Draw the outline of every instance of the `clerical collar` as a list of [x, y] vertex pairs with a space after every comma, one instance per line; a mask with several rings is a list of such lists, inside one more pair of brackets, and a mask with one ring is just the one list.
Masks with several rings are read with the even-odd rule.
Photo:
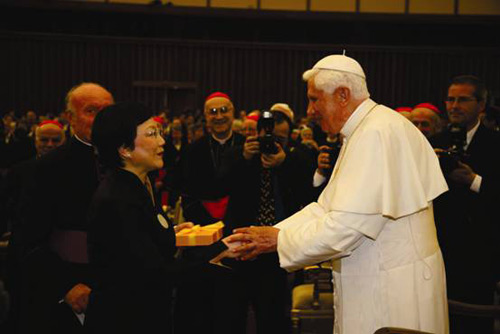
[[92, 147], [92, 144], [89, 143], [80, 138], [75, 134], [74, 135], [74, 136], [77, 140], [85, 145]]
[[376, 103], [372, 100], [368, 98], [361, 103], [350, 116], [340, 131], [346, 140], [350, 137], [358, 125], [368, 113], [372, 108], [376, 106]]
[[476, 125], [470, 130], [467, 132], [466, 139], [466, 144], [464, 148], [465, 149], [467, 149], [474, 136], [478, 129], [480, 124], [480, 121], [478, 120]]
[[212, 138], [216, 141], [221, 145], [224, 145], [231, 137], [233, 133], [232, 132], [231, 130], [229, 134], [226, 138], [222, 139], [220, 139], [216, 138], [212, 133]]

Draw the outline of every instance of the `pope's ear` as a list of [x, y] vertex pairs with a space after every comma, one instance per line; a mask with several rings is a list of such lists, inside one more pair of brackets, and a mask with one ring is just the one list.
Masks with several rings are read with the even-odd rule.
[[118, 149], [118, 152], [121, 158], [125, 160], [125, 159], [130, 158], [131, 154], [131, 153], [130, 149], [126, 148], [122, 146]]
[[350, 90], [348, 88], [344, 87], [338, 87], [334, 92], [340, 104], [344, 106], [347, 105], [350, 100], [351, 96]]

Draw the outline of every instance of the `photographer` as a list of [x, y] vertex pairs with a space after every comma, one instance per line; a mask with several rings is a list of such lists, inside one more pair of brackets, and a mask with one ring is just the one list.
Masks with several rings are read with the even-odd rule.
[[[284, 108], [279, 110], [272, 107], [272, 111], [262, 111], [258, 121], [258, 136], [249, 136], [244, 145], [243, 154], [239, 163], [239, 168], [243, 176], [238, 184], [234, 184], [231, 190], [227, 214], [224, 220], [227, 234], [231, 234], [234, 228], [249, 226], [253, 224], [272, 225], [296, 212], [303, 206], [311, 201], [311, 184], [312, 172], [309, 162], [301, 150], [288, 151], [288, 143], [293, 114]], [[245, 333], [248, 306], [252, 305], [255, 313], [257, 333], [289, 333], [288, 315], [289, 311], [287, 307], [289, 296], [287, 288], [287, 274], [279, 265], [277, 254], [266, 254], [253, 261], [227, 261], [233, 269], [233, 276], [227, 284], [227, 297], [221, 298], [227, 309], [221, 312], [226, 320], [216, 322], [227, 327], [218, 331], [226, 333]]]
[[[477, 77], [466, 75], [453, 78], [449, 86], [446, 101], [446, 107], [451, 125], [430, 140], [437, 153], [450, 190], [435, 201], [435, 213], [437, 230], [446, 265], [448, 297], [462, 302], [482, 304], [491, 304], [496, 281], [500, 279], [498, 271], [499, 242], [495, 208], [498, 204], [500, 159], [498, 151], [500, 144], [500, 135], [481, 124], [480, 115], [485, 109], [487, 93], [484, 83]], [[479, 318], [462, 318], [452, 315], [450, 319], [450, 327], [453, 333], [491, 332], [492, 321]]]

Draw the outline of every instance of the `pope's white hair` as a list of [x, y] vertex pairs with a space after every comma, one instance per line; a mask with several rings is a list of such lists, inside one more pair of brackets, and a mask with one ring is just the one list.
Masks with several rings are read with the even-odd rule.
[[303, 80], [306, 82], [313, 78], [316, 89], [321, 90], [328, 94], [332, 93], [339, 87], [345, 87], [349, 89], [354, 99], [360, 100], [364, 100], [370, 97], [367, 87], [365, 79], [357, 75], [349, 73], [332, 70], [311, 69], [303, 72]]

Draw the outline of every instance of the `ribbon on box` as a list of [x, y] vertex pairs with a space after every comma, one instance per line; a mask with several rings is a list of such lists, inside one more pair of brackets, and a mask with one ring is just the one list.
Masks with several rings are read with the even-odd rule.
[[221, 239], [223, 235], [223, 229], [224, 225], [222, 221], [216, 223], [204, 226], [196, 225], [191, 228], [184, 229], [177, 233], [176, 234], [176, 246], [205, 246], [210, 245], [217, 241]]

